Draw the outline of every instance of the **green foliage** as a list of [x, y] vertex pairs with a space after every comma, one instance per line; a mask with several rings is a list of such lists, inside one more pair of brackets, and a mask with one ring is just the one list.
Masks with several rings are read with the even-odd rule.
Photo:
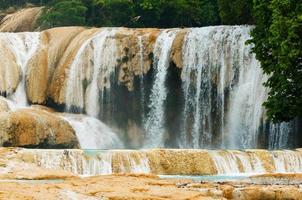
[[48, 9], [46, 9], [43, 15], [40, 20], [42, 27], [55, 27], [60, 26], [81, 25], [85, 25], [85, 14], [87, 10], [87, 7], [79, 0], [56, 0], [58, 1], [53, 1], [52, 6]]
[[[85, 18], [85, 25], [92, 26], [117, 26], [140, 27], [158, 27], [160, 28], [169, 27], [198, 26], [213, 25], [219, 24], [218, 6], [216, 0], [77, 0], [82, 3], [81, 7], [86, 7], [88, 11], [83, 14]], [[68, 0], [64, 0], [60, 1], [56, 1], [49, 5], [48, 11], [43, 14], [42, 21], [45, 28], [61, 25], [82, 25], [82, 23], [75, 24], [76, 20], [70, 20], [69, 17], [62, 23], [57, 22], [58, 17], [62, 16], [66, 12], [70, 12], [70, 9], [65, 9]], [[66, 17], [70, 15], [72, 13], [67, 13]], [[72, 24], [68, 24], [68, 21], [72, 21]], [[73, 10], [75, 9], [73, 5]]]
[[268, 117], [275, 122], [282, 121], [288, 121], [297, 117], [302, 117], [302, 33], [302, 0], [254, 0], [254, 14], [256, 21], [256, 27], [251, 34], [253, 38], [249, 41], [255, 45], [252, 51], [256, 53], [257, 59], [261, 62], [261, 66], [265, 73], [269, 75], [269, 79], [264, 85], [270, 89], [268, 99], [264, 104], [267, 109]]
[[222, 24], [230, 25], [243, 24], [253, 24], [253, 20], [251, 12], [253, 3], [252, 0], [218, 0], [220, 19], [221, 17]]
[[160, 0], [162, 1], [154, 0], [144, 0], [137, 2], [135, 9], [136, 13], [141, 17], [140, 21], [140, 25], [144, 27], [149, 25], [162, 28], [167, 27], [191, 26], [195, 26], [215, 25], [219, 23], [219, 19], [217, 2], [212, 0]]

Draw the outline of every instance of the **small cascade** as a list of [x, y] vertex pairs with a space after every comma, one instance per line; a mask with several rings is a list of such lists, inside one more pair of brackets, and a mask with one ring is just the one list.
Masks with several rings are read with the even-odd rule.
[[[21, 76], [19, 84], [16, 90], [12, 95], [10, 98], [16, 105], [18, 107], [24, 107], [28, 105], [27, 100], [27, 98], [25, 86], [26, 79], [27, 65], [29, 61], [37, 50], [39, 46], [40, 40], [40, 33], [21, 33], [17, 34], [11, 33], [0, 33], [0, 38], [1, 42], [5, 42], [8, 46], [14, 55], [15, 56], [16, 62], [20, 68]], [[5, 77], [8, 78], [9, 80], [9, 77]]]
[[153, 53], [154, 53], [154, 65], [155, 74], [153, 82], [152, 89], [150, 97], [150, 102], [149, 106], [150, 110], [147, 117], [145, 124], [145, 129], [147, 133], [144, 146], [147, 147], [164, 147], [164, 142], [165, 126], [164, 117], [165, 111], [164, 104], [167, 97], [167, 90], [165, 84], [167, 72], [170, 62], [170, 54], [172, 45], [174, 40], [176, 36], [177, 31], [171, 30], [166, 30], [161, 32], [156, 41]]
[[214, 152], [210, 152], [210, 154], [215, 164], [218, 174], [233, 174], [240, 173], [240, 169], [239, 169], [236, 157], [234, 155], [227, 152], [219, 153], [221, 152], [212, 151]]
[[[100, 91], [102, 91], [106, 88], [110, 88], [110, 76], [114, 71], [116, 63], [116, 52], [117, 50], [115, 40], [111, 38], [115, 35], [115, 29], [106, 29], [101, 31], [91, 38], [87, 40], [83, 43], [81, 47], [78, 51], [72, 64], [71, 65], [68, 79], [66, 89], [66, 103], [68, 111], [72, 111], [72, 106], [76, 106], [83, 111], [86, 107], [86, 113], [90, 116], [97, 117], [99, 113], [100, 107], [99, 101], [100, 95]], [[89, 69], [90, 63], [92, 66], [92, 76], [91, 81], [87, 81], [87, 74]], [[87, 92], [85, 96], [85, 84], [87, 87]], [[101, 97], [103, 97], [103, 91], [102, 93]]]
[[29, 150], [22, 150], [26, 153], [32, 153], [34, 156], [34, 162], [39, 166], [44, 168], [53, 169], [60, 169], [71, 172], [75, 174], [87, 176], [102, 175], [116, 173], [150, 173], [149, 162], [144, 152], [124, 151], [116, 151], [118, 150], [111, 151], [89, 150], [85, 151], [77, 150], [43, 150], [39, 151]]
[[252, 152], [232, 151], [210, 151], [209, 153], [215, 164], [218, 174], [226, 174], [253, 173], [264, 173], [266, 172], [262, 164], [260, 159], [257, 155]]
[[272, 154], [273, 162], [274, 160], [275, 171], [279, 173], [294, 172], [302, 172], [302, 152], [298, 151], [285, 150], [281, 151], [274, 151], [270, 154]]
[[233, 150], [226, 151], [218, 150], [202, 151], [198, 150], [174, 149], [168, 149], [128, 150], [50, 150], [18, 149], [16, 159], [23, 161], [29, 159], [19, 159], [24, 157], [26, 158], [33, 157], [33, 163], [43, 168], [54, 169], [62, 169], [76, 174], [90, 176], [117, 173], [150, 173], [168, 175], [241, 175], [247, 175], [269, 173], [302, 173], [302, 154], [300, 150], [290, 151], [277, 151], [251, 150], [243, 151]]
[[82, 149], [114, 149], [123, 148], [123, 142], [118, 138], [117, 134], [112, 131], [109, 127], [99, 120], [95, 118], [82, 115], [78, 115], [66, 114], [62, 117], [67, 121], [68, 121], [75, 131], [79, 142]]

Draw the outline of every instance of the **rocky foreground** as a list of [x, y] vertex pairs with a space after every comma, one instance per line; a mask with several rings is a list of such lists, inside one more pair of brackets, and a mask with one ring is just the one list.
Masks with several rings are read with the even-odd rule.
[[[302, 199], [302, 189], [298, 182], [290, 185], [258, 184], [246, 182], [233, 182], [211, 183], [193, 182], [192, 180], [168, 179], [162, 179], [154, 175], [132, 174], [124, 174], [108, 175], [84, 178], [77, 177], [73, 177], [63, 172], [31, 169], [36, 171], [35, 176], [31, 176], [29, 171], [24, 170], [23, 178], [10, 176], [10, 179], [1, 179], [0, 186], [0, 199], [92, 199], [129, 200], [140, 200], [144, 199], [153, 200], [169, 199], [180, 200], [212, 200], [216, 199], [253, 200], [266, 200], [285, 199], [298, 200]], [[293, 179], [288, 176], [279, 174], [281, 175], [270, 175], [270, 180]], [[301, 185], [301, 175], [294, 175], [299, 181]], [[260, 180], [260, 177], [254, 179]], [[17, 173], [21, 174], [22, 170]]]
[[[69, 161], [58, 163], [61, 167], [56, 169], [41, 164], [43, 161], [33, 155], [34, 150], [29, 150], [10, 148], [0, 148], [0, 199], [106, 199], [141, 200], [145, 199], [152, 200], [170, 199], [197, 200], [229, 199], [240, 200], [273, 200], [277, 199], [298, 200], [302, 199], [302, 174], [295, 173], [287, 174], [274, 174], [270, 173], [225, 181], [225, 180], [206, 182], [202, 178], [192, 180], [188, 178], [165, 178], [154, 175], [152, 171], [148, 174], [136, 173], [116, 173], [116, 168], [118, 160], [123, 163], [123, 168], [133, 168], [120, 160], [122, 157], [116, 160], [112, 160], [112, 171], [109, 175], [89, 176], [81, 176], [69, 169]], [[171, 175], [183, 173], [185, 171], [178, 171], [180, 166], [175, 159], [175, 164], [167, 160], [162, 166], [167, 165], [176, 167], [174, 171], [164, 172]], [[65, 155], [72, 161], [72, 153], [66, 150]], [[54, 163], [60, 160], [49, 157], [49, 161]], [[181, 168], [190, 168], [190, 164], [185, 165]], [[39, 153], [41, 150], [35, 151]], [[76, 167], [75, 162], [73, 167]]]

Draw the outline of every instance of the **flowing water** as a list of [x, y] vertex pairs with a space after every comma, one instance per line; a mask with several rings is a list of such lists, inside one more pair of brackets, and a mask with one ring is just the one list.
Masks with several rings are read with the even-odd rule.
[[[37, 50], [38, 50], [40, 38], [40, 33], [21, 33], [17, 34], [11, 33], [0, 33], [0, 38], [1, 42], [5, 42], [7, 44], [1, 44], [4, 45], [8, 45], [8, 46], [14, 55], [16, 60], [16, 62], [20, 69], [20, 73], [21, 73], [19, 85], [10, 98], [17, 106], [18, 107], [24, 107], [28, 105], [25, 84], [26, 80], [27, 66], [29, 61]], [[9, 80], [6, 82], [10, 82], [10, 77], [5, 77]]]
[[165, 107], [165, 101], [167, 97], [167, 90], [165, 86], [166, 77], [168, 68], [170, 63], [170, 55], [172, 44], [176, 35], [176, 31], [166, 30], [168, 31], [162, 31], [158, 37], [154, 49], [154, 64], [155, 74], [151, 93], [150, 97], [151, 101], [149, 105], [150, 110], [147, 117], [145, 124], [145, 129], [147, 132], [147, 134], [144, 146], [147, 147], [163, 147], [164, 145], [165, 124], [164, 117], [165, 110], [164, 105]]
[[[95, 175], [117, 173], [151, 173], [169, 175], [191, 175], [192, 171], [186, 169], [189, 168], [194, 169], [194, 175], [216, 175], [223, 176], [227, 175], [242, 176], [267, 173], [283, 173], [302, 172], [302, 154], [299, 150], [293, 151], [240, 151], [216, 151], [212, 150], [204, 152], [203, 156], [211, 158], [197, 161], [195, 156], [200, 155], [198, 150], [151, 150], [153, 149], [145, 150], [38, 150], [40, 151], [24, 149], [20, 151], [20, 156], [25, 155], [30, 155], [34, 156], [34, 163], [42, 167], [52, 169], [62, 169], [76, 174], [85, 175]], [[188, 162], [195, 166], [188, 166], [183, 164]], [[214, 169], [210, 174], [208, 169]]]
[[118, 138], [117, 134], [112, 131], [111, 128], [99, 120], [92, 117], [90, 117], [82, 115], [70, 115], [66, 114], [62, 117], [67, 121], [68, 121], [75, 131], [81, 147], [83, 149], [114, 149], [123, 148], [123, 142]]
[[[114, 58], [116, 58], [116, 46], [115, 41], [111, 38], [115, 35], [115, 30], [111, 29], [105, 29], [96, 34], [84, 42], [78, 51], [70, 68], [69, 77], [67, 82], [66, 91], [66, 103], [68, 111], [72, 111], [72, 106], [75, 106], [83, 110], [86, 108], [86, 113], [90, 116], [97, 117], [99, 113], [100, 108], [99, 99], [100, 91], [110, 87], [110, 83], [109, 79], [114, 70], [116, 63]], [[92, 62], [92, 80], [87, 80], [87, 65]], [[85, 81], [88, 85], [87, 92], [87, 97], [85, 91]], [[91, 55], [92, 53], [92, 58], [87, 55]]]
[[[82, 149], [108, 149], [131, 148], [130, 142], [135, 139], [131, 131], [124, 131], [121, 124], [138, 124], [142, 140], [136, 147], [141, 148], [173, 147], [178, 148], [210, 149], [217, 148], [242, 149], [262, 147], [272, 149], [289, 148], [294, 136], [294, 122], [272, 124], [266, 121], [265, 110], [262, 104], [267, 97], [267, 90], [262, 84], [268, 78], [263, 74], [259, 63], [251, 52], [252, 45], [245, 45], [253, 26], [216, 26], [214, 27], [192, 28], [187, 30], [181, 49], [182, 68], [173, 71], [171, 53], [180, 29], [161, 30], [153, 46], [153, 54], [147, 55], [149, 37], [139, 36], [135, 39], [139, 57], [138, 66], [130, 66], [129, 74], [134, 67], [141, 71], [138, 78], [139, 86], [135, 94], [139, 105], [132, 107], [125, 97], [126, 93], [121, 83], [115, 77], [115, 72], [119, 70], [119, 50], [123, 49], [116, 36], [120, 29], [116, 28], [103, 28], [81, 44], [66, 73], [65, 98], [66, 112], [80, 112], [84, 114], [62, 114], [62, 118], [69, 122], [75, 131]], [[155, 163], [159, 166], [158, 173], [163, 173], [166, 166], [164, 160], [156, 160], [144, 151], [102, 151], [98, 150], [76, 151], [68, 150], [64, 151], [47, 150], [33, 152], [37, 162], [40, 166], [67, 170], [82, 175], [110, 174], [116, 172], [128, 172], [147, 173], [155, 169], [151, 165]], [[302, 157], [300, 151], [271, 151], [264, 153], [249, 151], [213, 151], [208, 152], [213, 167], [219, 175], [230, 174], [277, 172], [302, 172]], [[12, 56], [20, 69], [20, 78], [16, 90], [13, 89], [14, 78], [12, 69], [5, 63], [1, 63], [1, 93], [9, 99], [4, 99], [12, 110], [22, 107], [28, 106], [26, 90], [26, 77], [28, 64], [40, 47], [40, 33], [0, 33], [0, 54]], [[145, 64], [146, 57], [153, 57], [152, 70], [147, 71]], [[114, 109], [109, 117], [100, 115], [108, 112], [105, 103]], [[117, 106], [113, 99], [120, 99]], [[116, 88], [120, 88], [121, 94], [116, 92]], [[177, 162], [177, 158], [169, 163]], [[105, 124], [116, 125], [111, 127]], [[176, 81], [170, 84], [170, 80]], [[183, 160], [188, 158], [178, 158]]]

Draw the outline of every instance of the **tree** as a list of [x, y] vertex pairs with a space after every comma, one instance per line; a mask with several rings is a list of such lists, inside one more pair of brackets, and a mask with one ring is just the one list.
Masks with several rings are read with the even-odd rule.
[[253, 24], [252, 11], [253, 0], [218, 0], [219, 12], [220, 17], [222, 22], [222, 24], [230, 25], [243, 24]]
[[49, 8], [47, 7], [39, 21], [42, 26], [43, 27], [47, 28], [61, 26], [83, 25], [87, 24], [86, 23], [85, 18], [85, 14], [87, 10], [87, 7], [79, 0], [58, 0], [52, 2]]
[[256, 28], [251, 32], [252, 39], [248, 42], [254, 44], [253, 51], [260, 62], [263, 70], [269, 77], [267, 82], [264, 85], [269, 88], [269, 96], [264, 105], [267, 109], [268, 117], [275, 122], [292, 120], [297, 117], [302, 117], [302, 0], [254, 0], [254, 5], [253, 10], [256, 23]]
[[192, 27], [210, 25], [215, 25], [219, 23], [219, 19], [217, 2], [212, 0], [136, 0], [135, 3], [135, 14], [141, 17], [140, 22], [142, 27], [146, 27], [146, 26], [163, 28], [174, 27], [187, 26]]

